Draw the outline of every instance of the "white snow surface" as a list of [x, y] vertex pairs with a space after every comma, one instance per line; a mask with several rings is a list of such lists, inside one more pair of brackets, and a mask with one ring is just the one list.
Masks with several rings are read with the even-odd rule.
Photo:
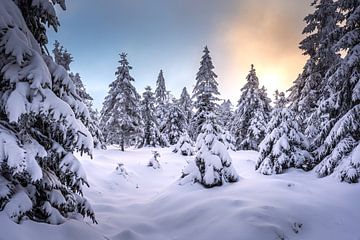
[[[359, 222], [360, 216], [360, 184], [339, 183], [334, 177], [317, 178], [315, 173], [292, 169], [278, 175], [265, 176], [254, 171], [254, 165], [259, 153], [252, 151], [230, 152], [234, 167], [241, 177], [238, 182], [207, 189], [198, 184], [178, 185], [182, 170], [193, 157], [187, 157], [172, 153], [171, 148], [155, 148], [131, 149], [123, 152], [111, 146], [108, 150], [94, 150], [94, 159], [79, 157], [87, 176], [90, 187], [83, 192], [94, 208], [99, 225], [91, 224], [89, 220], [69, 220], [59, 225], [51, 225], [29, 221], [17, 224], [10, 220], [4, 211], [0, 212], [0, 240], [25, 240], [29, 239], [46, 240], [50, 235], [52, 240], [163, 240], [210, 240], [214, 239], [229, 240], [271, 240], [282, 239], [303, 240], [336, 239], [359, 240], [360, 234]], [[154, 149], [161, 154], [160, 163], [162, 168], [155, 171], [147, 165]], [[128, 175], [126, 179], [115, 170], [119, 163], [123, 163]]]

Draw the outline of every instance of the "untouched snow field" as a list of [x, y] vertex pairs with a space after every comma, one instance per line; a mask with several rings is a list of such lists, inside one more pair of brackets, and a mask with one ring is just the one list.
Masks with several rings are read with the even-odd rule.
[[[10, 221], [4, 213], [0, 211], [0, 240], [48, 239], [57, 240], [208, 240], [216, 239], [225, 240], [279, 240], [283, 239], [312, 240], [327, 239], [360, 240], [360, 184], [339, 183], [336, 179], [330, 177], [318, 179], [313, 172], [306, 173], [299, 170], [290, 170], [281, 175], [265, 176], [253, 171], [258, 152], [245, 151], [231, 152], [234, 166], [241, 177], [239, 182], [206, 190], [198, 184], [181, 186], [177, 184], [183, 168], [191, 158], [172, 153], [170, 149], [157, 149], [161, 155], [160, 159], [161, 169], [154, 169], [146, 166], [152, 155], [153, 148], [147, 148], [122, 152], [113, 147], [108, 150], [95, 150], [94, 159], [82, 156], [81, 161], [86, 172], [91, 187], [85, 190], [84, 194], [92, 204], [99, 224], [72, 220], [57, 226], [26, 221], [19, 225]], [[117, 164], [122, 162], [129, 176], [120, 175], [116, 170]]]

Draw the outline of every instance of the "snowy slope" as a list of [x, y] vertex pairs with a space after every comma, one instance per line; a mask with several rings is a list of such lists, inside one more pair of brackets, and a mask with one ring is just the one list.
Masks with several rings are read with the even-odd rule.
[[[273, 176], [263, 176], [253, 170], [258, 153], [249, 151], [231, 152], [234, 166], [241, 177], [239, 182], [212, 189], [205, 189], [198, 185], [179, 186], [177, 182], [186, 163], [191, 158], [172, 153], [170, 149], [157, 149], [161, 155], [160, 159], [161, 169], [154, 169], [146, 166], [152, 155], [153, 148], [145, 148], [137, 150], [129, 150], [124, 153], [114, 148], [107, 150], [96, 150], [93, 161], [83, 156], [82, 163], [86, 171], [91, 188], [84, 191], [85, 195], [94, 206], [99, 225], [73, 221], [57, 226], [46, 225], [27, 221], [19, 226], [11, 222], [0, 212], [0, 231], [5, 234], [0, 235], [0, 240], [15, 239], [47, 239], [50, 233], [53, 239], [70, 239], [153, 240], [179, 240], [192, 239], [201, 240], [220, 239], [224, 240], [277, 239], [340, 239], [359, 240], [360, 232], [358, 221], [360, 217], [360, 184], [339, 183], [331, 177], [318, 179], [313, 172], [306, 173], [300, 170], [290, 170], [284, 174]], [[129, 176], [119, 175], [115, 168], [122, 161]]]

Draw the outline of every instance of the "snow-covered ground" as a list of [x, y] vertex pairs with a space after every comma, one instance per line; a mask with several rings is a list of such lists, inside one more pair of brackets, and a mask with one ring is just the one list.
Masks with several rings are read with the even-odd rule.
[[[305, 240], [333, 239], [360, 240], [360, 184], [339, 183], [331, 177], [320, 179], [312, 172], [305, 173], [299, 170], [290, 170], [281, 175], [265, 176], [253, 171], [258, 152], [245, 151], [231, 152], [235, 168], [241, 177], [239, 182], [206, 190], [198, 184], [178, 186], [178, 180], [187, 161], [192, 158], [172, 153], [170, 149], [155, 149], [161, 153], [160, 159], [161, 169], [154, 169], [146, 166], [152, 155], [153, 148], [146, 148], [122, 152], [114, 148], [108, 150], [96, 150], [92, 160], [82, 156], [81, 161], [86, 171], [91, 187], [83, 192], [92, 204], [99, 224], [95, 225], [90, 223], [72, 220], [57, 226], [26, 221], [19, 225], [10, 221], [4, 213], [0, 211], [0, 240], [46, 239], [59, 240], [97, 240], [101, 239], [122, 240], [208, 240], [216, 239], [227, 240], [255, 240], [298, 239]], [[120, 175], [116, 168], [121, 161], [129, 176]]]

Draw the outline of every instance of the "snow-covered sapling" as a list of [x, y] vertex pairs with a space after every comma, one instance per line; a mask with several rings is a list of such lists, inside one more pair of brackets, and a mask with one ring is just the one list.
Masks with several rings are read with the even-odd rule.
[[160, 156], [160, 154], [156, 151], [151, 152], [153, 153], [153, 157], [150, 160], [148, 164], [148, 167], [151, 167], [155, 169], [159, 169], [160, 168], [160, 164], [158, 159]]
[[126, 180], [129, 175], [128, 172], [127, 172], [125, 167], [123, 163], [118, 163], [117, 167], [116, 168], [116, 172], [117, 174], [123, 176]]
[[208, 113], [206, 116], [206, 120], [197, 139], [196, 148], [198, 151], [194, 160], [190, 162], [188, 166], [183, 170], [183, 174], [180, 181], [180, 184], [184, 184], [190, 182], [198, 182], [207, 188], [218, 186], [220, 186], [225, 182], [234, 182], [238, 181], [238, 175], [233, 167], [231, 158], [224, 144], [219, 141], [218, 134], [222, 131], [216, 121], [216, 116], [212, 113]]
[[194, 153], [193, 144], [194, 146], [193, 142], [187, 132], [186, 132], [182, 134], [178, 141], [173, 150], [174, 153], [180, 153], [181, 155], [188, 156], [192, 156]]
[[311, 161], [311, 156], [308, 151], [309, 147], [309, 142], [305, 136], [299, 131], [299, 125], [296, 121], [293, 111], [286, 108], [280, 108], [273, 111], [275, 111], [272, 118], [270, 121], [266, 136], [260, 145], [260, 156], [256, 165], [256, 170], [265, 175], [278, 174], [283, 172], [283, 170], [291, 167], [300, 168], [307, 170], [309, 169], [309, 161]]
[[219, 139], [225, 146], [227, 150], [229, 150], [236, 151], [235, 142], [236, 142], [234, 137], [233, 136], [230, 132], [231, 131], [225, 131], [220, 137], [222, 138], [220, 139]]

